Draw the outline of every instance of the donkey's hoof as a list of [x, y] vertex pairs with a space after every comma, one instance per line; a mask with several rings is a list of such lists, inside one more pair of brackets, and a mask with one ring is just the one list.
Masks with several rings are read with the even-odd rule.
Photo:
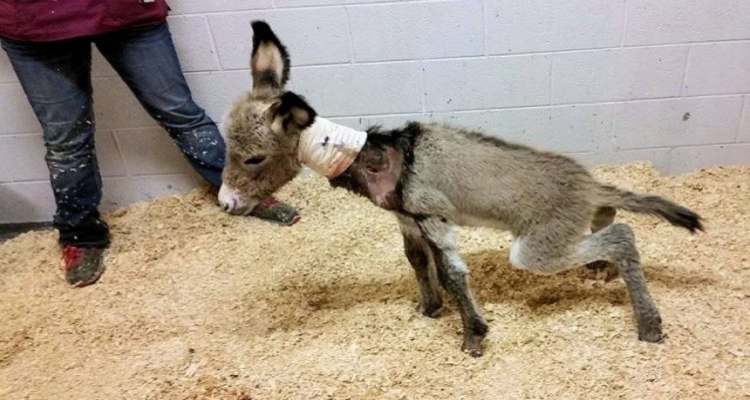
[[666, 336], [662, 331], [661, 319], [658, 315], [648, 322], [639, 327], [639, 340], [652, 343], [660, 343]]
[[619, 272], [615, 264], [605, 261], [595, 261], [584, 266], [582, 274], [585, 279], [596, 280], [602, 280], [606, 282], [610, 281], [619, 275]]
[[441, 302], [437, 303], [432, 303], [425, 305], [421, 304], [417, 304], [416, 311], [425, 316], [431, 318], [437, 318], [440, 314], [442, 310], [442, 303]]
[[664, 335], [660, 332], [649, 332], [645, 333], [639, 334], [639, 340], [646, 342], [653, 343], [661, 343], [666, 336], [667, 335]]
[[461, 348], [463, 352], [468, 354], [473, 357], [481, 357], [483, 354], [482, 345], [483, 335], [472, 335], [465, 337]]

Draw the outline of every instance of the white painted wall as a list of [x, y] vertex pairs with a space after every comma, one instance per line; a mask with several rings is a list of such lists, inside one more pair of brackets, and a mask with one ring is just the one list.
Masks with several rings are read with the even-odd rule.
[[[293, 61], [292, 88], [307, 97], [320, 114], [356, 128], [377, 122], [391, 127], [409, 119], [447, 121], [544, 148], [571, 153], [587, 164], [650, 160], [664, 173], [677, 173], [716, 164], [750, 164], [750, 0], [480, 0], [428, 1], [328, 0], [172, 0], [171, 27], [185, 71], [197, 100], [217, 120], [241, 91], [249, 89], [248, 54], [251, 41], [250, 20], [265, 18], [289, 47]], [[189, 189], [198, 182], [164, 132], [145, 114], [110, 67], [97, 55], [94, 65], [98, 150], [105, 186], [104, 209]], [[3, 52], [0, 56], [0, 222], [48, 220], [55, 211], [44, 163], [40, 129]]]

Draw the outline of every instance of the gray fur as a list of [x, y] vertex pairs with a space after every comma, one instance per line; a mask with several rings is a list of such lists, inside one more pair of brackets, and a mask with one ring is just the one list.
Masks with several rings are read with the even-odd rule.
[[[463, 350], [475, 356], [482, 355], [481, 342], [489, 329], [469, 287], [467, 268], [459, 253], [455, 236], [456, 226], [482, 226], [505, 229], [512, 233], [510, 260], [515, 267], [539, 274], [553, 274], [583, 265], [594, 267], [602, 261], [615, 266], [626, 285], [631, 298], [641, 340], [658, 343], [662, 338], [661, 317], [648, 292], [632, 230], [625, 223], [612, 224], [617, 208], [654, 215], [692, 231], [702, 228], [699, 215], [661, 197], [636, 194], [600, 184], [578, 163], [565, 156], [536, 150], [446, 125], [411, 123], [402, 129], [386, 132], [371, 128], [368, 141], [355, 163], [341, 176], [332, 180], [332, 185], [344, 187], [368, 198], [375, 204], [394, 213], [400, 224], [407, 259], [414, 269], [421, 297], [421, 312], [430, 317], [436, 316], [443, 304], [435, 281], [444, 288], [460, 312], [464, 330]], [[227, 120], [228, 152], [225, 184], [241, 192], [242, 204], [252, 204], [285, 185], [300, 168], [296, 155], [299, 132], [315, 118], [315, 112], [305, 103], [283, 104], [290, 95], [281, 91], [281, 83], [270, 84], [256, 79], [254, 91], [235, 105]], [[244, 166], [240, 161], [260, 155], [274, 161], [266, 166]], [[271, 65], [269, 60], [286, 60], [272, 54], [269, 59], [256, 62], [278, 71], [286, 66]], [[289, 115], [298, 115], [294, 123], [282, 123]], [[272, 42], [258, 41], [267, 53]], [[278, 108], [288, 110], [283, 116], [274, 114]], [[253, 69], [253, 76], [270, 76]], [[253, 52], [256, 59], [264, 52]]]

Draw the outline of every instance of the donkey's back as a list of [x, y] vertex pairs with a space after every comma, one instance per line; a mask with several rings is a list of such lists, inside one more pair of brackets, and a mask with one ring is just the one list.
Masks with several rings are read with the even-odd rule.
[[443, 124], [420, 124], [421, 133], [414, 146], [414, 161], [408, 170], [411, 176], [407, 179], [406, 202], [411, 191], [418, 194], [427, 192], [436, 197], [443, 197], [453, 208], [451, 217], [458, 225], [483, 226], [506, 229], [520, 235], [537, 224], [543, 223], [553, 214], [566, 214], [573, 220], [590, 220], [598, 207], [595, 189], [600, 186], [585, 168], [571, 158], [558, 154], [536, 150], [527, 146], [511, 143], [488, 135]]

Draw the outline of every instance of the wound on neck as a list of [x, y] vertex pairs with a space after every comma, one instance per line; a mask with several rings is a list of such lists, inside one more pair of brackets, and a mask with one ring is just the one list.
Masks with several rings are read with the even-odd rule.
[[367, 143], [362, 149], [356, 159], [346, 171], [331, 181], [332, 186], [344, 188], [367, 198], [378, 207], [388, 210], [395, 210], [400, 209], [402, 204], [401, 197], [398, 189], [403, 166], [403, 152], [393, 147], [387, 146], [383, 147]]

